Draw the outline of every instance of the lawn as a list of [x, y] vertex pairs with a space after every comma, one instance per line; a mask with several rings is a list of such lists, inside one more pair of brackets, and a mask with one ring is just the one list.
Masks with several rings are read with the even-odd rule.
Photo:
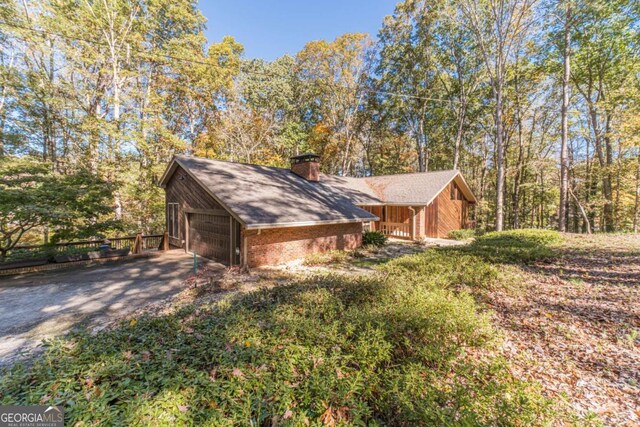
[[321, 270], [306, 274], [278, 274], [278, 287], [266, 276], [263, 288], [247, 293], [229, 293], [220, 301], [184, 305], [170, 314], [138, 316], [97, 334], [82, 332], [51, 342], [46, 352], [29, 367], [16, 366], [0, 378], [0, 404], [64, 404], [68, 424], [174, 425], [540, 425], [597, 422], [598, 414], [582, 414], [570, 406], [571, 396], [550, 394], [548, 384], [534, 375], [535, 357], [525, 363], [507, 351], [518, 334], [505, 326], [501, 301], [527, 291], [520, 282], [530, 275], [545, 275], [540, 266], [550, 267], [567, 244], [558, 233], [539, 231], [489, 233], [468, 246], [426, 250], [381, 262], [366, 263], [367, 254], [337, 257], [335, 262], [366, 265], [371, 274], [345, 274]]

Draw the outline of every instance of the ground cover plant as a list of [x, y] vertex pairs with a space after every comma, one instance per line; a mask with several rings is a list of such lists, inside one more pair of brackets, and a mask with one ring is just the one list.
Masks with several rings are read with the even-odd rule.
[[113, 329], [93, 335], [83, 332], [52, 342], [46, 353], [29, 368], [17, 366], [0, 379], [0, 404], [63, 404], [70, 424], [89, 424], [97, 420], [108, 424], [289, 425], [546, 425], [557, 417], [551, 402], [541, 396], [536, 384], [516, 379], [496, 351], [501, 339], [487, 313], [467, 290], [492, 287], [500, 281], [503, 272], [488, 260], [463, 251], [429, 249], [419, 254], [404, 256], [377, 267], [380, 272], [366, 277], [332, 274], [290, 279], [286, 285], [227, 298], [212, 305], [187, 307], [169, 315], [133, 318]]
[[474, 238], [476, 235], [476, 230], [472, 229], [460, 229], [458, 230], [453, 230], [449, 232], [448, 237], [448, 238], [456, 240], [466, 240]]

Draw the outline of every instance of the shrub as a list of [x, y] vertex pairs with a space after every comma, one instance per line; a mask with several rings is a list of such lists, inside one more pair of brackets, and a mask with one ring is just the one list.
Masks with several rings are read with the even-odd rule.
[[457, 240], [466, 240], [475, 237], [475, 230], [471, 229], [462, 229], [458, 230], [453, 230], [449, 232], [448, 236], [450, 239]]
[[386, 235], [379, 231], [365, 231], [363, 234], [362, 242], [364, 246], [372, 246], [379, 247], [384, 245], [387, 243], [388, 239]]

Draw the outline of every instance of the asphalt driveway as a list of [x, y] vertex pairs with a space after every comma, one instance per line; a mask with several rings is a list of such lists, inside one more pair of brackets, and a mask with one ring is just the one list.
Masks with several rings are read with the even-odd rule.
[[109, 263], [83, 268], [29, 274], [21, 277], [0, 278], [0, 365], [9, 364], [22, 354], [30, 352], [45, 338], [63, 334], [81, 324], [105, 322], [125, 315], [150, 303], [168, 298], [185, 289], [184, 280], [192, 273], [193, 259], [181, 251], [171, 251], [161, 256]]

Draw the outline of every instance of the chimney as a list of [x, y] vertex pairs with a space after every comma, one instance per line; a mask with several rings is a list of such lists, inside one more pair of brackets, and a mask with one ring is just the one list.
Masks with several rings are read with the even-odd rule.
[[291, 171], [297, 175], [309, 181], [316, 182], [320, 181], [320, 171], [319, 160], [320, 156], [311, 153], [307, 153], [297, 156], [291, 157]]

